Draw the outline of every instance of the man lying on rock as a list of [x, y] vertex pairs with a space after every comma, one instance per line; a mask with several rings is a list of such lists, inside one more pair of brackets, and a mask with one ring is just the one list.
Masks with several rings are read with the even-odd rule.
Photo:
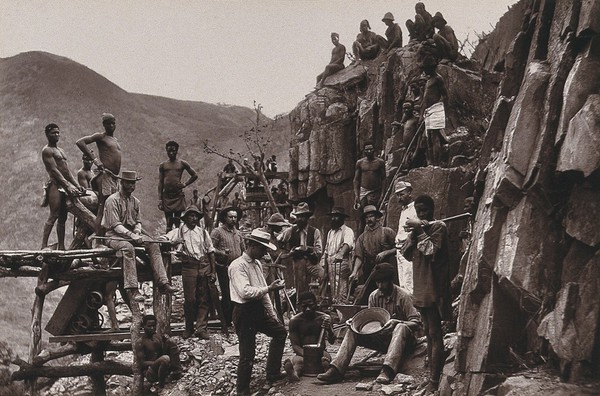
[[389, 384], [395, 377], [401, 365], [402, 358], [407, 356], [407, 352], [411, 350], [415, 342], [414, 334], [422, 326], [419, 314], [412, 304], [412, 300], [409, 294], [397, 285], [393, 284], [395, 272], [393, 265], [386, 263], [376, 265], [373, 277], [377, 284], [377, 289], [369, 295], [368, 307], [378, 307], [386, 309], [392, 317], [378, 332], [371, 334], [359, 334], [354, 332], [351, 327], [347, 331], [337, 354], [331, 363], [330, 368], [324, 373], [318, 375], [317, 379], [325, 382], [332, 383], [341, 381], [358, 345], [386, 353], [382, 368], [376, 382], [383, 384]]

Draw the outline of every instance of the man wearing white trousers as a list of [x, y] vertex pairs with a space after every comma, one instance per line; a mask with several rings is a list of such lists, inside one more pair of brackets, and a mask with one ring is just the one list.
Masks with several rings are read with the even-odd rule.
[[[397, 249], [400, 249], [408, 237], [410, 232], [405, 229], [405, 224], [408, 219], [417, 219], [417, 217], [412, 196], [412, 186], [410, 182], [398, 181], [395, 186], [394, 191], [399, 203], [401, 212], [400, 213], [397, 235], [395, 240]], [[407, 260], [399, 251], [397, 256], [397, 261], [399, 282], [399, 286], [403, 288], [412, 295], [413, 291], [413, 275], [412, 262]]]

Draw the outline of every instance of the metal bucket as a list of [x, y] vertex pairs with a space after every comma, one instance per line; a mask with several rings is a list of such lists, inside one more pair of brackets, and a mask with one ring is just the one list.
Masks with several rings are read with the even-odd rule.
[[307, 344], [303, 346], [303, 351], [304, 355], [303, 359], [304, 365], [303, 371], [303, 375], [312, 377], [316, 376], [324, 371], [322, 365], [323, 348], [318, 344]]

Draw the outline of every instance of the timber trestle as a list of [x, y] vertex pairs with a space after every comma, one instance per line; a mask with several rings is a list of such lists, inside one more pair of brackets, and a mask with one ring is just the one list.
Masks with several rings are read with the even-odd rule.
[[[117, 332], [105, 332], [97, 312], [103, 303], [103, 292], [108, 281], [122, 285], [123, 277], [120, 259], [116, 257], [114, 250], [107, 248], [62, 251], [56, 250], [36, 250], [0, 251], [0, 277], [38, 277], [32, 310], [30, 346], [27, 361], [18, 358], [13, 362], [21, 368], [12, 374], [12, 380], [26, 380], [26, 390], [31, 396], [38, 393], [36, 382], [38, 377], [54, 378], [80, 376], [90, 376], [94, 395], [106, 395], [105, 375], [133, 375], [132, 394], [142, 394], [143, 378], [140, 372], [135, 352], [132, 362], [105, 360], [105, 352], [115, 350], [123, 351], [130, 350], [140, 337], [143, 308], [137, 303], [129, 304], [132, 315], [131, 327]], [[183, 330], [171, 330], [170, 320], [171, 308], [171, 295], [160, 295], [155, 287], [153, 293], [153, 312], [157, 319], [157, 331], [158, 335], [178, 333]], [[63, 286], [69, 286], [46, 328], [52, 337], [53, 346], [42, 350], [42, 318], [45, 296]], [[139, 281], [152, 281], [152, 272], [143, 248], [136, 248]], [[90, 354], [90, 363], [73, 366], [47, 366], [48, 362], [65, 356]], [[168, 276], [181, 274], [180, 262], [171, 264], [171, 254], [163, 253], [163, 260]], [[121, 288], [121, 294], [126, 297]]]

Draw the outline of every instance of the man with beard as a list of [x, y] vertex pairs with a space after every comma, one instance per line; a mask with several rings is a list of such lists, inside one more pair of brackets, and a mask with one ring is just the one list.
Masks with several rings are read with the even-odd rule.
[[106, 231], [106, 245], [117, 251], [117, 256], [122, 258], [124, 280], [123, 285], [131, 302], [143, 302], [145, 298], [138, 292], [138, 282], [136, 264], [136, 255], [134, 246], [144, 246], [149, 259], [154, 279], [161, 294], [172, 293], [176, 290], [169, 283], [162, 259], [159, 245], [151, 242], [149, 237], [143, 234], [140, 213], [140, 201], [131, 194], [135, 191], [137, 181], [141, 180], [136, 171], [123, 171], [120, 177], [121, 189], [107, 198], [101, 225]]
[[[364, 208], [363, 217], [367, 223], [363, 233], [357, 238], [355, 249], [355, 259], [352, 273], [349, 278], [350, 281], [359, 280], [359, 284], [364, 284], [365, 291], [358, 304], [364, 304], [368, 296], [376, 287], [375, 282], [372, 280], [367, 283], [368, 278], [376, 264], [391, 261], [395, 261], [395, 237], [396, 233], [390, 228], [381, 226], [380, 219], [383, 215], [374, 205], [369, 205]], [[397, 279], [397, 275], [394, 270], [393, 279]]]
[[357, 346], [363, 346], [386, 354], [384, 359], [382, 369], [375, 382], [388, 385], [395, 377], [401, 365], [402, 360], [412, 348], [415, 342], [414, 334], [421, 326], [419, 314], [413, 306], [410, 296], [398, 286], [393, 284], [394, 268], [391, 264], [382, 263], [377, 265], [373, 278], [375, 279], [378, 288], [368, 296], [368, 307], [382, 307], [390, 313], [390, 320], [383, 325], [382, 329], [372, 334], [357, 334], [350, 327], [346, 333], [336, 356], [331, 363], [330, 368], [324, 373], [318, 375], [317, 379], [331, 384], [342, 380]]
[[[180, 216], [186, 205], [183, 189], [197, 180], [198, 177], [196, 172], [186, 161], [177, 159], [179, 144], [173, 140], [166, 143], [166, 149], [168, 160], [163, 162], [159, 165], [159, 176], [158, 189], [159, 201], [158, 208], [164, 212], [166, 221], [166, 232], [168, 232], [174, 227], [176, 228], [180, 226]], [[184, 170], [191, 176], [184, 184], [181, 180]]]
[[331, 287], [331, 297], [333, 302], [342, 302], [346, 297], [348, 289], [348, 280], [350, 273], [350, 266], [349, 259], [351, 252], [354, 247], [354, 233], [352, 229], [344, 224], [347, 216], [343, 207], [334, 207], [329, 214], [331, 217], [331, 228], [328, 232], [324, 254], [325, 271]]
[[139, 340], [135, 345], [135, 349], [144, 377], [151, 383], [158, 383], [160, 387], [164, 386], [167, 376], [171, 373], [171, 379], [179, 379], [183, 374], [179, 356], [179, 349], [175, 342], [166, 336], [160, 338], [156, 333], [156, 329], [157, 321], [155, 315], [144, 315], [142, 318], [142, 325], [144, 332]]
[[182, 214], [183, 225], [170, 231], [165, 238], [178, 247], [177, 252], [182, 264], [181, 271], [184, 295], [184, 308], [185, 330], [182, 338], [188, 338], [193, 334], [202, 339], [209, 339], [208, 327], [208, 316], [210, 309], [210, 284], [216, 280], [215, 269], [214, 248], [210, 236], [205, 228], [199, 225], [200, 219], [203, 215], [197, 207], [189, 206]]
[[221, 289], [222, 299], [221, 303], [227, 326], [230, 326], [232, 322], [232, 307], [229, 287], [230, 281], [228, 273], [228, 267], [233, 260], [241, 256], [244, 250], [244, 244], [241, 232], [237, 228], [237, 222], [241, 218], [242, 212], [239, 208], [229, 207], [225, 207], [219, 214], [218, 218], [221, 223], [218, 227], [212, 230], [211, 237], [215, 251], [216, 269], [219, 285]]
[[419, 311], [421, 315], [427, 340], [427, 348], [430, 370], [430, 378], [426, 389], [431, 392], [437, 390], [444, 362], [444, 350], [441, 320], [449, 316], [450, 306], [448, 252], [448, 233], [446, 225], [441, 221], [434, 221], [434, 201], [429, 195], [421, 195], [415, 199], [414, 204], [418, 219], [408, 219], [405, 224], [412, 229], [408, 240], [402, 250], [407, 260], [412, 260], [414, 281], [414, 305]]
[[[48, 142], [42, 151], [42, 159], [49, 177], [46, 189], [44, 206], [48, 204], [50, 211], [49, 217], [44, 226], [43, 233], [42, 249], [48, 248], [48, 240], [53, 227], [58, 219], [56, 230], [59, 250], [65, 250], [65, 225], [68, 214], [65, 194], [72, 196], [81, 194], [84, 190], [75, 179], [69, 169], [65, 152], [57, 145], [60, 138], [60, 130], [58, 125], [52, 123], [45, 126], [45, 134]], [[63, 189], [62, 193], [59, 188]]]
[[408, 219], [416, 219], [417, 217], [412, 198], [412, 186], [410, 182], [398, 181], [395, 186], [394, 191], [400, 206], [400, 213], [398, 225], [398, 229], [395, 240], [395, 245], [398, 250], [397, 255], [397, 259], [399, 286], [403, 288], [412, 294], [413, 290], [413, 280], [412, 263], [401, 254], [401, 249], [405, 242], [409, 236], [407, 229], [406, 223]]
[[[329, 343], [333, 344], [335, 341], [335, 337], [330, 316], [321, 312], [317, 312], [317, 304], [315, 295], [311, 292], [304, 292], [299, 295], [298, 302], [298, 307], [302, 311], [290, 319], [289, 324], [289, 337], [292, 348], [295, 354], [291, 359], [287, 359], [284, 363], [284, 367], [290, 381], [298, 381], [303, 372], [304, 362], [304, 345], [313, 344], [319, 344], [321, 341], [319, 337], [321, 333], [321, 329], [325, 329], [325, 334]], [[329, 364], [331, 360], [330, 354], [324, 349], [321, 362], [325, 370], [329, 369]]]
[[280, 240], [286, 250], [290, 252], [294, 250], [297, 252], [292, 256], [292, 260], [294, 275], [294, 284], [297, 295], [304, 291], [308, 291], [311, 279], [315, 279], [320, 280], [323, 276], [322, 268], [314, 263], [309, 258], [305, 253], [309, 246], [317, 259], [317, 263], [322, 251], [322, 242], [320, 230], [309, 225], [308, 222], [313, 213], [307, 202], [301, 202], [292, 213], [296, 218], [295, 224], [291, 227], [285, 230], [281, 235]]
[[256, 349], [256, 333], [261, 332], [271, 338], [266, 364], [267, 385], [282, 378], [285, 374], [281, 374], [281, 362], [287, 334], [285, 327], [278, 319], [267, 293], [280, 290], [285, 287], [283, 281], [277, 280], [268, 285], [264, 277], [260, 259], [267, 253], [267, 249], [275, 250], [275, 246], [270, 241], [270, 234], [260, 229], [254, 229], [246, 239], [247, 249], [241, 256], [232, 262], [228, 269], [230, 284], [231, 300], [233, 304], [233, 320], [239, 343], [239, 362], [237, 371], [236, 388], [237, 395], [250, 395], [250, 385]]

